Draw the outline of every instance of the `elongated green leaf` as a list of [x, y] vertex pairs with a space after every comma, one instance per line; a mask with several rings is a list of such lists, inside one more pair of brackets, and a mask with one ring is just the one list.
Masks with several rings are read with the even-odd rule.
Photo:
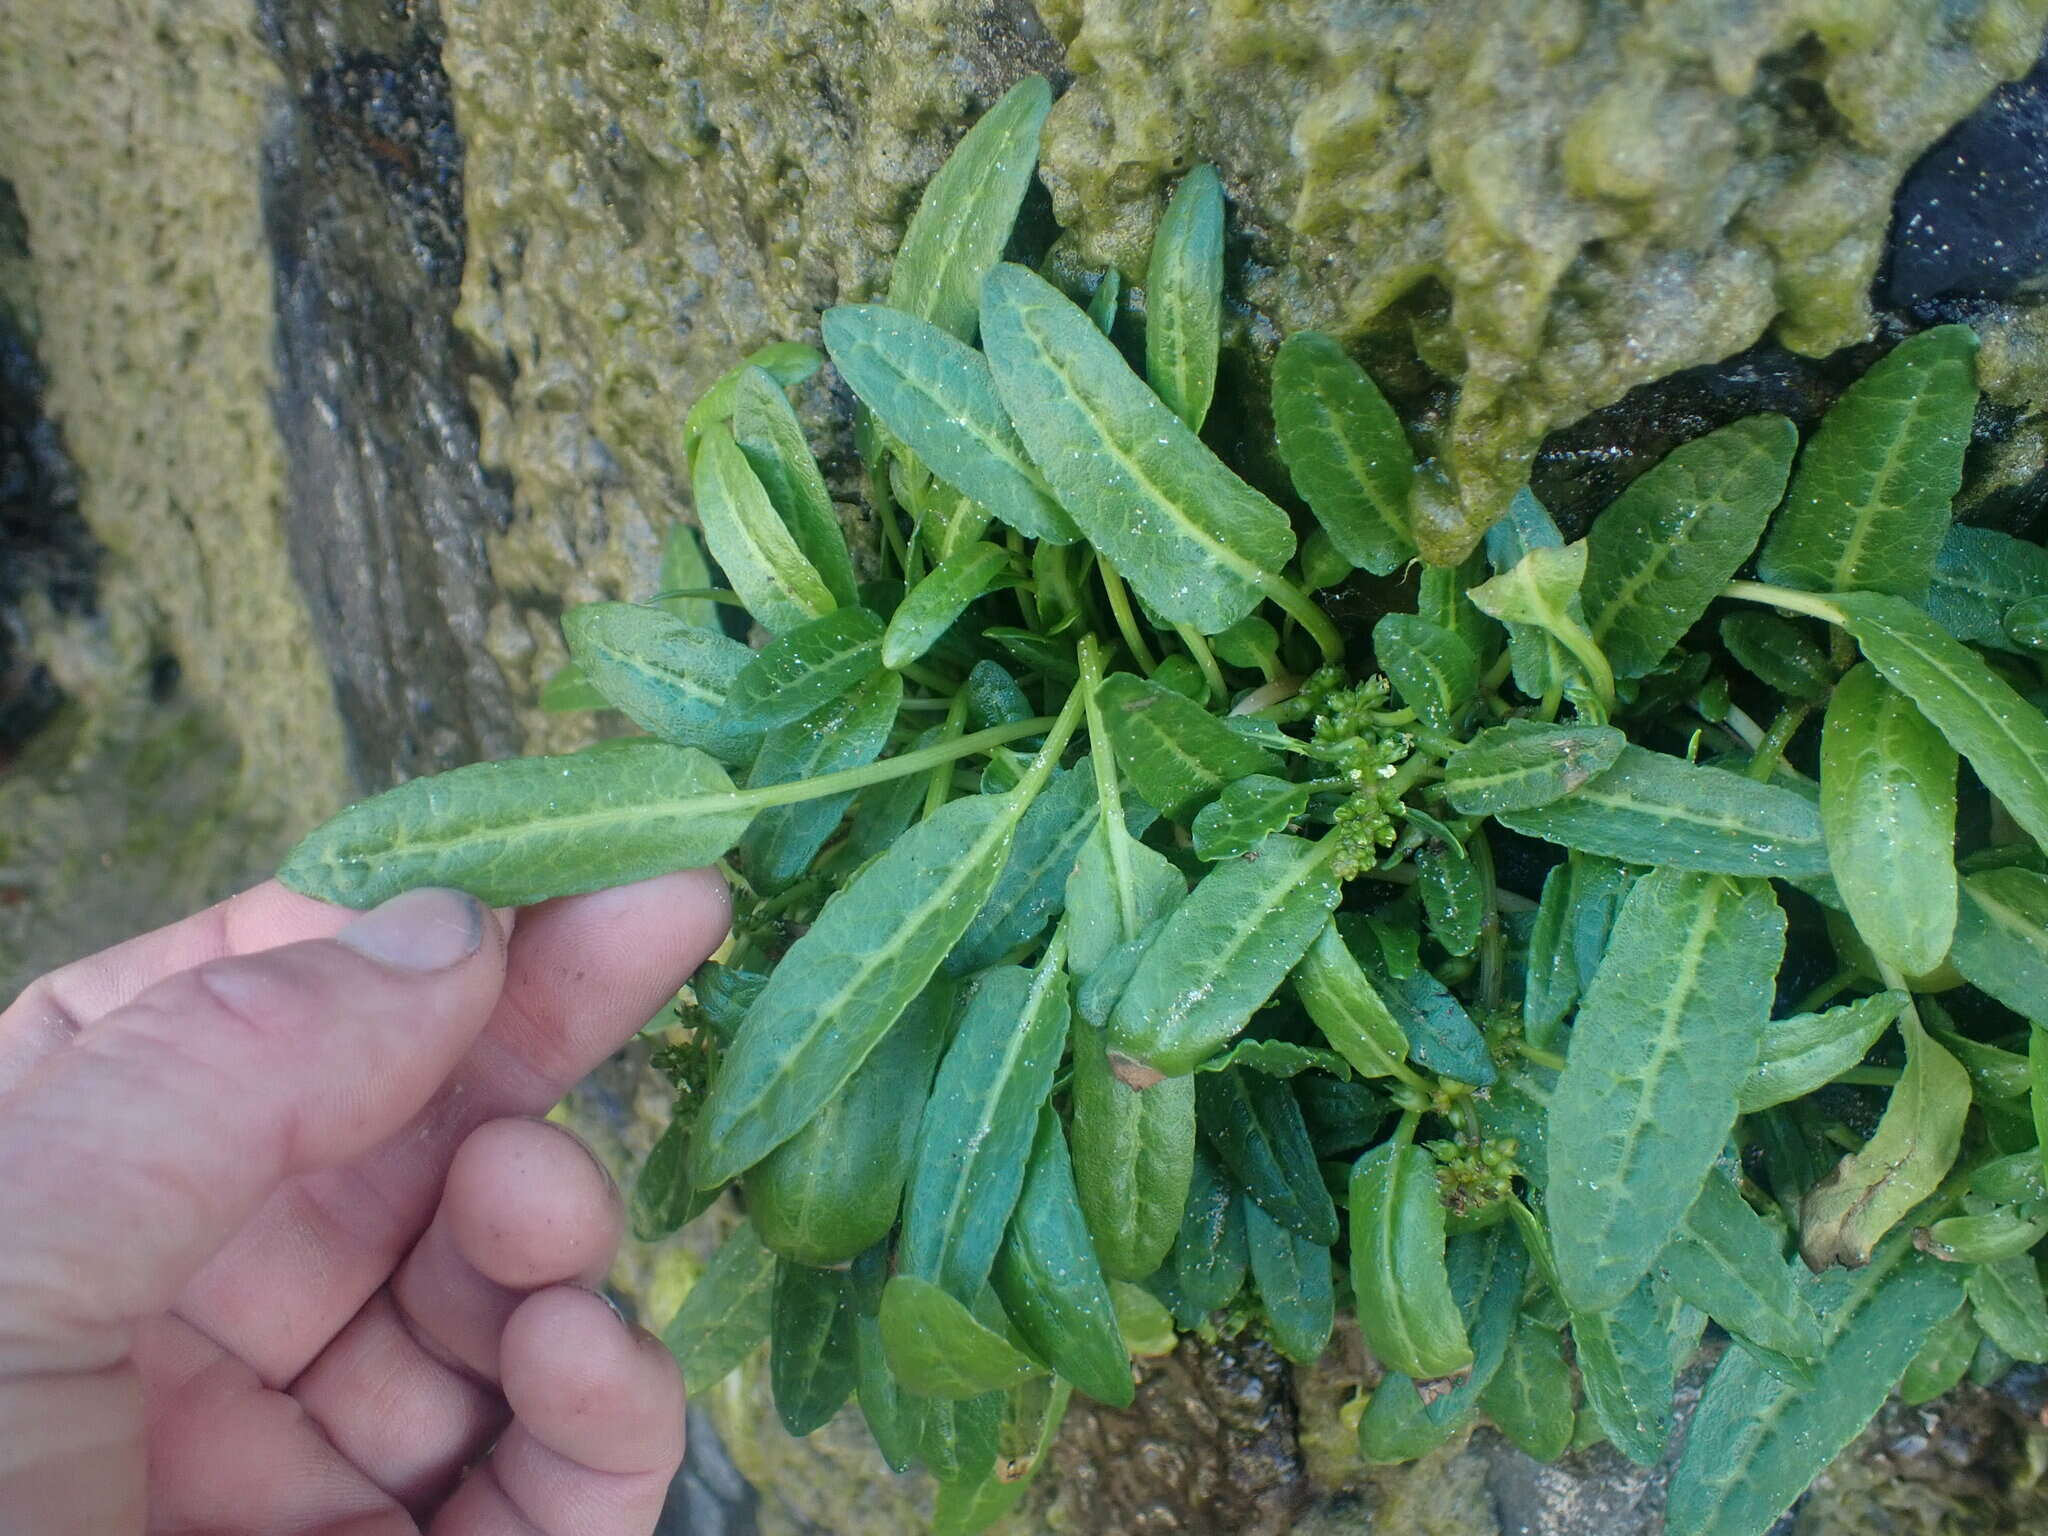
[[739, 675], [754, 658], [746, 646], [716, 631], [696, 628], [657, 607], [617, 603], [579, 605], [563, 615], [563, 632], [580, 675], [608, 702], [652, 734], [677, 745], [697, 747], [730, 764], [745, 762], [759, 746], [758, 733], [732, 725], [723, 718], [724, 703]]
[[775, 632], [793, 629], [832, 610], [836, 603], [828, 586], [797, 545], [751, 465], [727, 429], [715, 426], [707, 433], [695, 460], [692, 491], [707, 547], [750, 612], [765, 627]]
[[1970, 1076], [1951, 1054], [1930, 1038], [1910, 1009], [1898, 1021], [1907, 1050], [1907, 1065], [1876, 1131], [1858, 1152], [1847, 1157], [1807, 1194], [1801, 1208], [1801, 1254], [1816, 1273], [1838, 1263], [1853, 1267], [1867, 1263], [1876, 1244], [1895, 1224], [1937, 1188], [1954, 1162], [1971, 1102]]
[[1235, 1183], [1280, 1224], [1328, 1248], [1338, 1236], [1337, 1216], [1299, 1105], [1286, 1081], [1240, 1070], [1198, 1074], [1196, 1084], [1197, 1120]]
[[1886, 1028], [1897, 1018], [1909, 999], [1904, 992], [1886, 991], [1820, 1012], [1800, 1014], [1766, 1025], [1758, 1064], [1737, 1095], [1740, 1112], [1749, 1114], [1808, 1095], [1857, 1065]]
[[1518, 719], [1482, 731], [1445, 763], [1444, 788], [1455, 810], [1464, 815], [1491, 815], [1541, 806], [1570, 794], [1614, 765], [1627, 741], [1620, 731], [1607, 726], [1557, 725]]
[[2048, 1362], [2048, 1308], [2038, 1263], [2033, 1253], [2024, 1253], [1996, 1261], [1972, 1266], [1965, 1275], [1964, 1287], [1977, 1323], [1994, 1344], [2015, 1359], [2038, 1363]]
[[[726, 422], [731, 417], [740, 380], [750, 369], [757, 368], [767, 373], [781, 388], [791, 388], [816, 374], [825, 359], [814, 347], [798, 342], [775, 342], [757, 349], [714, 382], [692, 405], [686, 415], [683, 428], [683, 449], [687, 459], [695, 461], [701, 439], [715, 425]], [[679, 586], [702, 586], [710, 583], [698, 580], [670, 581], [664, 568], [664, 589]]]
[[1773, 689], [1791, 698], [1811, 703], [1823, 701], [1834, 684], [1834, 673], [1824, 649], [1805, 629], [1771, 612], [1745, 610], [1724, 616], [1719, 626], [1720, 637], [1736, 661]]
[[1973, 767], [2022, 828], [2039, 844], [2048, 845], [2048, 723], [1978, 656], [1937, 627], [1921, 609], [1902, 599], [1875, 593], [1851, 593], [1832, 598], [1869, 661], [1932, 722]]
[[1538, 544], [1527, 549], [1518, 560], [1483, 583], [1473, 587], [1467, 595], [1473, 607], [1511, 627], [1511, 644], [1517, 632], [1527, 641], [1533, 631], [1549, 639], [1563, 651], [1555, 660], [1547, 650], [1528, 657], [1529, 661], [1542, 660], [1537, 669], [1548, 686], [1560, 686], [1576, 662], [1569, 660], [1573, 644], [1583, 651], [1592, 644], [1585, 628], [1579, 595], [1588, 561], [1587, 543], [1582, 540], [1569, 545]]
[[302, 839], [279, 871], [279, 880], [301, 893], [360, 909], [374, 906], [403, 891], [427, 885], [460, 888], [491, 906], [518, 906], [712, 863], [737, 841], [749, 821], [724, 771], [709, 756], [693, 749], [637, 742], [561, 757], [533, 757], [473, 765], [409, 782], [348, 809]]
[[1959, 487], [1976, 405], [1974, 367], [1978, 338], [1967, 326], [1937, 326], [1901, 344], [1847, 389], [1806, 444], [1782, 510], [1760, 555], [1759, 568], [1766, 581], [1821, 591], [1871, 590], [1917, 599], [1926, 595], [1949, 519], [1949, 505]]
[[951, 1021], [954, 987], [943, 979], [924, 989], [845, 1084], [802, 1129], [749, 1170], [744, 1185], [750, 1218], [765, 1245], [799, 1264], [823, 1267], [847, 1262], [886, 1238], [896, 1223], [901, 1194], [915, 1154], [919, 1120]]
[[1941, 1258], [1963, 1263], [1995, 1263], [2031, 1253], [2048, 1233], [2048, 1213], [2029, 1217], [2013, 1206], [1995, 1206], [1975, 1214], [1947, 1217], [1926, 1228], [1926, 1250]]
[[1445, 1261], [1445, 1219], [1432, 1156], [1421, 1147], [1389, 1141], [1370, 1150], [1354, 1164], [1349, 1183], [1351, 1274], [1358, 1321], [1369, 1347], [1382, 1362], [1418, 1381], [1446, 1376], [1473, 1364], [1473, 1351], [1451, 1288]]
[[1004, 548], [977, 541], [949, 556], [916, 584], [888, 621], [880, 655], [884, 666], [899, 669], [921, 658], [973, 602], [989, 591], [1010, 565], [1010, 555]]
[[784, 1261], [779, 1267], [773, 1297], [770, 1381], [778, 1417], [790, 1435], [805, 1436], [828, 1422], [852, 1394], [858, 1377], [848, 1279], [842, 1271], [810, 1268]]
[[1522, 1452], [1543, 1463], [1557, 1460], [1569, 1449], [1575, 1424], [1572, 1377], [1564, 1356], [1561, 1331], [1542, 1326], [1526, 1315], [1518, 1320], [1499, 1369], [1481, 1393], [1480, 1405], [1489, 1420]]
[[1523, 1027], [1526, 1038], [1539, 1049], [1553, 1049], [1559, 1041], [1562, 1021], [1577, 1003], [1582, 984], [1571, 939], [1575, 866], [1569, 858], [1546, 874], [1528, 944], [1524, 982]]
[[1476, 699], [1480, 671], [1476, 654], [1460, 635], [1412, 614], [1390, 613], [1382, 617], [1374, 627], [1373, 644], [1377, 661], [1406, 704], [1429, 726], [1442, 732], [1455, 732], [1467, 707]]
[[1719, 1170], [1710, 1173], [1677, 1234], [1658, 1257], [1657, 1268], [1680, 1296], [1732, 1333], [1764, 1349], [1802, 1360], [1812, 1359], [1819, 1351], [1822, 1333], [1802, 1285], [1787, 1262], [1776, 1233], [1743, 1198], [1733, 1180]]
[[1065, 886], [1071, 972], [1079, 977], [1091, 978], [1119, 946], [1153, 926], [1184, 899], [1188, 890], [1185, 878], [1169, 859], [1098, 816], [1092, 824]]
[[1250, 1266], [1274, 1344], [1285, 1357], [1307, 1366], [1319, 1359], [1328, 1344], [1334, 1320], [1332, 1263], [1329, 1248], [1280, 1224], [1256, 1202], [1246, 1202], [1244, 1213]]
[[1957, 525], [1949, 528], [1937, 556], [1926, 607], [1937, 623], [1959, 641], [2010, 650], [2017, 648], [2006, 634], [2004, 618], [2019, 603], [2048, 594], [2048, 550], [2036, 543], [1994, 530]]
[[1352, 1074], [1352, 1065], [1333, 1051], [1319, 1051], [1311, 1044], [1295, 1044], [1290, 1040], [1241, 1040], [1204, 1062], [1195, 1071], [1228, 1071], [1233, 1067], [1242, 1067], [1266, 1077], [1296, 1077], [1312, 1071], [1324, 1071], [1348, 1083]]
[[773, 973], [720, 1070], [701, 1118], [707, 1147], [699, 1180], [708, 1187], [742, 1172], [798, 1131], [846, 1081], [927, 982], [966, 929], [994, 883], [1024, 805], [1012, 795], [971, 797], [953, 802], [917, 825], [833, 897]]
[[[1021, 821], [1007, 861], [990, 897], [945, 965], [950, 974], [967, 975], [994, 963], [1040, 935], [1064, 903], [1069, 880], [1084, 847], [1096, 831], [1096, 799], [1086, 758], [1070, 769], [1056, 772]], [[1070, 972], [1081, 974], [1070, 962]]]
[[998, 1448], [1003, 1460], [977, 1481], [941, 1481], [934, 1503], [932, 1536], [974, 1536], [1013, 1511], [1025, 1498], [1060, 1428], [1072, 1392], [1069, 1383], [1038, 1378], [1020, 1384], [1005, 1394]]
[[742, 374], [734, 395], [733, 435], [798, 547], [838, 604], [850, 606], [856, 602], [855, 578], [850, 555], [827, 488], [781, 385], [763, 369], [751, 366]]
[[1267, 774], [1253, 774], [1229, 784], [1218, 798], [1197, 811], [1192, 824], [1194, 847], [1198, 858], [1211, 862], [1245, 855], [1268, 835], [1283, 831], [1307, 809], [1311, 789]]
[[860, 399], [935, 475], [1029, 537], [1066, 545], [1080, 536], [1072, 521], [1053, 500], [1000, 402], [986, 358], [929, 322], [884, 306], [858, 305], [828, 309], [821, 324], [836, 367]]
[[1027, 1343], [1061, 1375], [1098, 1400], [1115, 1407], [1128, 1406], [1134, 1393], [1130, 1365], [1114, 1306], [1081, 1210], [1066, 1141], [1057, 1113], [1049, 1105], [1041, 1108], [1024, 1183], [994, 1265], [993, 1284], [1009, 1318]]
[[1609, 948], [1586, 994], [1552, 1103], [1548, 1141], [1551, 1219], [1562, 1295], [1577, 1313], [1598, 1312], [1619, 1304], [1651, 1266], [1664, 1242], [1691, 1207], [1735, 1120], [1737, 1093], [1755, 1066], [1784, 944], [1785, 920], [1767, 884], [1662, 868], [1639, 880], [1624, 901]]
[[1090, 318], [1105, 336], [1113, 336], [1122, 293], [1121, 274], [1117, 268], [1109, 267], [1104, 270], [1089, 298], [1087, 309]]
[[1926, 1342], [1901, 1379], [1898, 1389], [1900, 1399], [1910, 1406], [1920, 1406], [1956, 1388], [1968, 1370], [1984, 1336], [1966, 1308], [1960, 1308], [1932, 1329]]
[[1104, 1271], [1113, 1279], [1136, 1281], [1150, 1276], [1165, 1259], [1179, 1230], [1193, 1176], [1196, 1150], [1195, 1086], [1192, 1078], [1166, 1079], [1141, 1092], [1128, 1086], [1113, 1073], [1102, 1031], [1078, 1020], [1073, 1026], [1074, 1059], [1072, 1131], [1078, 1195]]
[[2012, 867], [1971, 873], [1964, 881], [1951, 961], [1966, 979], [2012, 1009], [2041, 1024], [2048, 1024], [2048, 878], [2024, 868]]
[[1171, 623], [1187, 623], [1208, 634], [1222, 631], [1250, 612], [1261, 598], [1268, 574], [1281, 569], [1294, 554], [1295, 539], [1284, 513], [1230, 472], [1175, 414], [1135, 378], [1113, 345], [1058, 291], [1021, 267], [1003, 265], [989, 273], [981, 322], [997, 389], [1032, 457], [1073, 519], [1154, 610]]
[[629, 1214], [632, 1233], [638, 1241], [655, 1242], [673, 1233], [704, 1210], [710, 1202], [695, 1187], [688, 1170], [689, 1122], [680, 1105], [637, 1171], [631, 1192]]
[[1636, 480], [1597, 518], [1588, 536], [1588, 566], [1581, 595], [1593, 637], [1606, 653], [1618, 677], [1642, 677], [1660, 663], [1752, 552], [1771, 512], [1782, 497], [1798, 434], [1785, 417], [1765, 415], [1740, 420], [1684, 445]]
[[1907, 976], [1932, 971], [1948, 952], [1956, 921], [1957, 879], [1954, 866], [1956, 753], [1910, 702], [1866, 664], [1850, 671], [1836, 688], [1827, 708], [1821, 753], [1820, 805], [1834, 883], [1871, 953]]
[[1213, 167], [1199, 164], [1182, 178], [1155, 233], [1146, 276], [1146, 378], [1156, 393], [1188, 427], [1199, 432], [1214, 392], [1221, 325], [1224, 205], [1220, 183]]
[[[1475, 861], [1455, 837], [1433, 836], [1416, 848], [1413, 857], [1430, 936], [1452, 956], [1470, 955], [1479, 943], [1487, 916], [1485, 885]], [[1474, 831], [1474, 838], [1484, 837], [1482, 832]]]
[[1169, 1077], [1187, 1073], [1235, 1034], [1273, 993], [1323, 927], [1340, 894], [1324, 848], [1293, 837], [1275, 834], [1247, 856], [1216, 865], [1165, 921], [1164, 928], [1142, 958], [1116, 1006], [1110, 1031], [1114, 1048], [1139, 1063]]
[[936, 1285], [917, 1276], [898, 1273], [885, 1284], [880, 1313], [881, 1337], [890, 1367], [904, 1389], [922, 1395], [956, 1402], [1005, 1389], [1040, 1370], [1032, 1361], [961, 1302]]
[[917, 1455], [941, 1487], [978, 1484], [992, 1473], [999, 1451], [1007, 1393], [997, 1391], [963, 1399], [930, 1396], [909, 1398], [916, 1408]]
[[983, 277], [1000, 259], [1036, 167], [1040, 133], [1053, 96], [1045, 78], [1034, 75], [1019, 81], [969, 130], [928, 185], [894, 258], [888, 290], [889, 306], [927, 319], [965, 343], [973, 340]]
[[1351, 565], [1385, 576], [1416, 555], [1406, 516], [1415, 470], [1414, 454], [1397, 417], [1366, 373], [1333, 338], [1316, 332], [1299, 332], [1284, 340], [1274, 358], [1272, 407], [1281, 453], [1296, 489], [1313, 512], [1335, 550]]
[[[809, 716], [766, 733], [748, 778], [749, 788], [796, 781], [872, 763], [886, 747], [902, 701], [902, 679], [893, 672], [876, 672]], [[854, 796], [849, 792], [767, 809], [756, 816], [741, 839], [739, 853], [748, 878], [760, 891], [780, 890], [802, 875], [841, 821]]]
[[1105, 677], [1098, 691], [1104, 721], [1119, 766], [1145, 801], [1171, 820], [1184, 820], [1233, 781], [1249, 775], [1279, 775], [1280, 760], [1224, 726], [1202, 706], [1158, 684], [1125, 672]]
[[898, 1251], [898, 1271], [930, 1280], [958, 1297], [975, 1296], [986, 1279], [1021, 1187], [1038, 1119], [1064, 1048], [1071, 1007], [1063, 947], [1056, 938], [1035, 970], [1004, 966], [984, 973], [967, 1002], [923, 1112], [916, 1159], [905, 1198], [903, 1232]]
[[1427, 1399], [1410, 1378], [1390, 1372], [1374, 1392], [1359, 1425], [1360, 1452], [1370, 1462], [1410, 1461], [1468, 1426], [1477, 1414], [1482, 1393], [1505, 1358], [1525, 1277], [1525, 1254], [1513, 1233], [1503, 1223], [1483, 1232], [1460, 1235], [1449, 1240], [1446, 1259], [1452, 1290], [1472, 1341], [1473, 1361], [1469, 1370], [1447, 1382], [1435, 1383]]
[[689, 1391], [704, 1394], [737, 1367], [769, 1336], [778, 1260], [761, 1244], [750, 1223], [743, 1220], [726, 1238], [711, 1263], [691, 1289], [662, 1337], [681, 1367]]
[[1564, 798], [1533, 809], [1500, 813], [1498, 820], [1515, 831], [1629, 863], [1739, 875], [1820, 876], [1828, 871], [1818, 808], [1796, 792], [1630, 745], [1622, 747], [1613, 767]]
[[[1364, 968], [1397, 1020], [1408, 1041], [1410, 1055], [1416, 1063], [1441, 1076], [1482, 1087], [1492, 1084], [1498, 1075], [1482, 1035], [1462, 1004], [1432, 973], [1418, 966], [1401, 976], [1364, 957]], [[1356, 956], [1367, 957], [1353, 914], [1340, 915], [1338, 922]]]
[[1954, 1313], [1962, 1297], [1955, 1272], [1912, 1250], [1902, 1234], [1860, 1269], [1830, 1274], [1810, 1283], [1809, 1293], [1822, 1322], [1823, 1341], [1811, 1388], [1799, 1388], [1771, 1375], [1754, 1357], [1741, 1350], [1729, 1350], [1706, 1386], [1671, 1483], [1667, 1519], [1672, 1536], [1760, 1536], [1872, 1418], [1937, 1324]]
[[1571, 1328], [1588, 1407], [1617, 1450], [1639, 1465], [1654, 1466], [1662, 1457], [1671, 1429], [1671, 1410], [1677, 1374], [1696, 1349], [1706, 1317], [1656, 1280], [1646, 1277], [1631, 1289], [1611, 1311], [1572, 1312]]
[[783, 633], [744, 667], [728, 692], [724, 723], [730, 728], [763, 731], [794, 724], [847, 693], [881, 669], [882, 621], [863, 608], [840, 608]]
[[1363, 1078], [1391, 1076], [1408, 1054], [1408, 1041], [1401, 1026], [1350, 949], [1336, 923], [1331, 920], [1311, 944], [1293, 972], [1292, 983], [1297, 998], [1325, 1038]]
[[1194, 1327], [1205, 1316], [1229, 1304], [1239, 1293], [1249, 1266], [1245, 1208], [1249, 1204], [1209, 1148], [1197, 1145], [1194, 1163], [1194, 1175], [1170, 1259], [1180, 1299], [1188, 1305], [1184, 1326]]

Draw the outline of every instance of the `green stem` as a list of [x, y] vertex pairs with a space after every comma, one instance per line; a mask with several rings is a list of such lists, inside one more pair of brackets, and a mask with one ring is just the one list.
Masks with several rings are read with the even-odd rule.
[[[923, 815], [929, 817], [943, 806], [951, 793], [953, 772], [952, 765], [950, 761], [933, 766], [924, 801]], [[958, 737], [965, 722], [968, 697], [963, 693], [955, 696], [940, 728], [942, 740]]]
[[749, 813], [855, 791], [916, 774], [1046, 731], [1058, 723], [1053, 717], [1034, 717], [958, 737], [864, 766], [815, 777], [692, 799], [722, 802], [706, 808], [709, 814], [745, 811]]
[[1490, 1011], [1498, 1006], [1503, 992], [1505, 972], [1505, 938], [1500, 917], [1495, 865], [1483, 828], [1474, 830], [1466, 845], [1467, 854], [1472, 859], [1482, 883], [1483, 913], [1480, 936], [1480, 996], [1483, 1006]]
[[1860, 1067], [1848, 1070], [1832, 1080], [1836, 1083], [1857, 1086], [1872, 1086], [1889, 1087], [1897, 1085], [1903, 1076], [1903, 1068]]
[[1593, 637], [1584, 627], [1561, 613], [1549, 632], [1568, 650], [1584, 671], [1603, 709], [1611, 715], [1615, 701], [1615, 680], [1610, 663]]
[[1080, 679], [1076, 692], [1083, 700], [1098, 800], [1098, 815], [1104, 827], [1113, 887], [1117, 897], [1120, 938], [1126, 942], [1136, 937], [1139, 925], [1135, 874], [1132, 868], [1127, 840], [1122, 834], [1120, 788], [1112, 749], [1096, 694], [1102, 680], [1101, 646], [1095, 635], [1084, 635], [1079, 648]]
[[1049, 779], [1082, 720], [1086, 701], [1077, 687], [1071, 691], [1047, 733], [1045, 741], [1027, 769], [1015, 792], [1022, 803], [1027, 804], [1037, 796]]
[[1141, 671], [1149, 677], [1158, 665], [1145, 642], [1124, 582], [1113, 564], [1105, 555], [1097, 560], [1099, 574], [1121, 637]]
[[1504, 649], [1481, 680], [1481, 693], [1491, 693], [1499, 689], [1509, 676], [1512, 670], [1512, 653]]
[[1756, 748], [1749, 769], [1749, 777], [1759, 782], [1768, 782], [1778, 769], [1787, 746], [1805, 721], [1810, 711], [1809, 704], [1789, 703], [1783, 707]]
[[1228, 688], [1212, 650], [1201, 633], [1189, 625], [1177, 624], [1174, 630], [1201, 670], [1215, 701], [1220, 705], [1228, 703]]
[[952, 695], [959, 685], [951, 679], [921, 663], [909, 663], [898, 669], [908, 679], [917, 683], [935, 694]]
[[1722, 596], [1757, 603], [1807, 615], [1836, 626], [1845, 626], [1848, 617], [1838, 606], [1821, 596], [1758, 582], [1739, 580], [1726, 584]]
[[1811, 990], [1794, 1005], [1794, 1013], [1808, 1013], [1820, 1011], [1831, 1004], [1834, 999], [1856, 981], [1859, 972], [1850, 968], [1844, 968]]
[[1555, 1071], [1563, 1071], [1566, 1065], [1565, 1058], [1559, 1054], [1534, 1046], [1523, 1040], [1518, 1040], [1514, 1043], [1517, 1053], [1534, 1065]]
[[1278, 574], [1267, 573], [1260, 582], [1261, 590], [1284, 611], [1301, 623], [1315, 641], [1325, 661], [1333, 664], [1343, 660], [1343, 642], [1333, 622], [1299, 587]]

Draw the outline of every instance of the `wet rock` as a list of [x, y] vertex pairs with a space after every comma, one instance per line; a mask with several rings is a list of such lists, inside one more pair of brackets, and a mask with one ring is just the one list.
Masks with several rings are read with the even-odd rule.
[[471, 760], [514, 754], [522, 744], [506, 680], [486, 644], [494, 581], [485, 540], [512, 515], [507, 489], [480, 468], [465, 356], [452, 322], [464, 262], [463, 165], [433, 6], [293, 3], [261, 7], [268, 40], [296, 91], [273, 124], [264, 156], [264, 212], [274, 260], [279, 386], [274, 409], [290, 467], [285, 529], [293, 567], [332, 676], [355, 779], [367, 790]]
[[1934, 146], [1908, 173], [1895, 202], [1887, 291], [1892, 303], [1909, 306], [1948, 295], [2004, 298], [2039, 275], [2048, 262], [2048, 62], [2001, 89]]
[[1190, 1337], [1170, 1356], [1142, 1362], [1143, 1377], [1133, 1409], [1118, 1413], [1076, 1398], [1046, 1477], [1053, 1504], [1045, 1517], [1047, 1529], [1062, 1532], [1114, 1532], [1145, 1536], [1271, 1536], [1287, 1531], [1313, 1497], [1298, 1445], [1288, 1366], [1267, 1344], [1244, 1338], [1207, 1343]]

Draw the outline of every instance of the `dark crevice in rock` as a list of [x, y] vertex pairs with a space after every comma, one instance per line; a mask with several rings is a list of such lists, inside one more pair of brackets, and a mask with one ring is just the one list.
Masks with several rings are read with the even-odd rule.
[[336, 690], [356, 778], [367, 789], [520, 747], [510, 690], [484, 643], [493, 590], [484, 537], [512, 516], [508, 491], [481, 470], [463, 345], [453, 323], [463, 264], [462, 149], [439, 56], [440, 20], [432, 5], [340, 0], [311, 6], [268, 0], [261, 8], [267, 39], [298, 91], [274, 121], [265, 153], [264, 212], [275, 263], [279, 389], [274, 408], [290, 461], [286, 522], [289, 547]]
[[[34, 353], [32, 327], [6, 284], [0, 284], [0, 767], [4, 767], [24, 742], [56, 714], [64, 694], [37, 656], [22, 604], [37, 595], [57, 613], [91, 613], [95, 604], [97, 548], [79, 512], [77, 479], [57, 425], [42, 413], [43, 375]], [[27, 229], [11, 184], [0, 179], [0, 269], [25, 267], [28, 256]]]

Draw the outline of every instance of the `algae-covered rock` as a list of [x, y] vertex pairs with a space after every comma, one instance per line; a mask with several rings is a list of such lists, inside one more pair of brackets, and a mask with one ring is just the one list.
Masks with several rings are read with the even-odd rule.
[[1460, 554], [1520, 482], [1543, 435], [1642, 382], [1738, 351], [1770, 332], [1796, 351], [1821, 354], [1865, 338], [1894, 187], [1917, 156], [2001, 81], [2024, 74], [2038, 53], [2048, 7], [2035, 0], [1695, 0], [1645, 7], [1572, 0], [1446, 0], [1427, 6], [1299, 0], [1281, 4], [1165, 6], [1150, 0], [1049, 0], [1043, 9], [1076, 77], [1048, 124], [1047, 170], [1058, 212], [1089, 256], [1141, 276], [1146, 241], [1172, 174], [1199, 159], [1219, 162], [1235, 204], [1244, 299], [1290, 329], [1312, 324], [1422, 357], [1461, 386], [1437, 444], [1462, 489], [1462, 516], [1425, 534], [1436, 557]]

